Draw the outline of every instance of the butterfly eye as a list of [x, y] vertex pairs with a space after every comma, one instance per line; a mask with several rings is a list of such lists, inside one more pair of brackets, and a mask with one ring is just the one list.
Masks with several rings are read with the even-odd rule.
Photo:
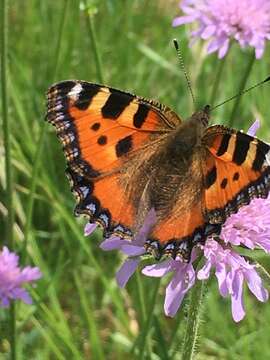
[[206, 105], [204, 108], [204, 112], [208, 114], [210, 113], [210, 109], [211, 109], [210, 105]]

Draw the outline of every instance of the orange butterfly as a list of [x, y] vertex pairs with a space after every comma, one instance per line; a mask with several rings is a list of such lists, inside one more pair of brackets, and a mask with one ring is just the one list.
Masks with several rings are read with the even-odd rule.
[[103, 228], [105, 237], [113, 235], [130, 239], [137, 233], [150, 209], [154, 208], [158, 219], [145, 245], [148, 253], [154, 253], [158, 259], [164, 254], [179, 255], [188, 261], [193, 246], [205, 240], [208, 235], [220, 232], [221, 226], [229, 216], [256, 197], [266, 198], [270, 188], [270, 146], [255, 138], [239, 131], [218, 125], [208, 127], [210, 112], [209, 106], [193, 114], [190, 118], [183, 122], [175, 112], [160, 103], [104, 86], [77, 80], [58, 83], [49, 89], [47, 97], [48, 103], [47, 120], [56, 127], [57, 134], [62, 143], [68, 164], [67, 174], [71, 182], [72, 190], [77, 196], [76, 214], [87, 214], [90, 218], [90, 222], [97, 223]]

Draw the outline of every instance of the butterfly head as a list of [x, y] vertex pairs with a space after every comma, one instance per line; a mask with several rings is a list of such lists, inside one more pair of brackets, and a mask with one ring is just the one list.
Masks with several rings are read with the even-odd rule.
[[207, 127], [209, 122], [210, 116], [210, 112], [211, 110], [210, 105], [206, 105], [203, 109], [196, 112], [192, 115], [192, 118], [196, 120], [196, 122], [199, 122], [203, 127]]

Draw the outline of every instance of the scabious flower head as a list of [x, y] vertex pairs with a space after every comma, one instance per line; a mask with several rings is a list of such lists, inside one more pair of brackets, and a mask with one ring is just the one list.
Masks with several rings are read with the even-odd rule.
[[256, 58], [261, 58], [263, 54], [265, 46], [265, 41], [270, 39], [270, 2], [267, 0], [243, 0], [239, 1], [231, 0], [182, 0], [179, 5], [185, 15], [178, 17], [173, 20], [173, 26], [178, 26], [183, 24], [196, 22], [199, 28], [191, 34], [194, 39], [200, 38], [204, 40], [209, 39], [208, 52], [211, 53], [217, 51], [219, 58], [224, 57], [228, 50], [231, 39], [237, 40], [242, 48], [250, 46], [255, 48]]
[[7, 247], [3, 247], [3, 249], [0, 254], [0, 306], [4, 307], [8, 307], [10, 303], [10, 300], [16, 299], [20, 299], [26, 303], [31, 305], [32, 300], [26, 289], [23, 288], [23, 285], [27, 283], [31, 283], [41, 277], [41, 273], [37, 267], [32, 267], [28, 266], [22, 269], [18, 266], [19, 258], [16, 254], [9, 251]]

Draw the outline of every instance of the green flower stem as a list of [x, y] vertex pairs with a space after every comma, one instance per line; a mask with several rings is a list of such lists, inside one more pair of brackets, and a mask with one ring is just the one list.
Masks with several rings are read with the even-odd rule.
[[[138, 271], [136, 271], [136, 280], [138, 297], [140, 312], [141, 310], [140, 323], [142, 328], [144, 324], [145, 324], [147, 319], [147, 315], [144, 292], [143, 289], [141, 277], [141, 273]], [[149, 338], [148, 336], [147, 343], [147, 355], [149, 355], [150, 357], [151, 351], [151, 341], [150, 343]]]
[[233, 44], [234, 43], [231, 43], [227, 52], [226, 56], [221, 60], [217, 59], [218, 63], [217, 70], [214, 83], [212, 89], [212, 91], [210, 99], [210, 104], [212, 107], [216, 105], [214, 103], [218, 94], [219, 87], [221, 82], [221, 80], [227, 59], [232, 48]]
[[93, 10], [92, 13], [89, 7], [88, 8], [87, 0], [85, 0], [84, 3], [87, 25], [88, 26], [89, 34], [92, 46], [96, 68], [98, 82], [103, 83], [103, 75], [102, 70], [101, 59], [98, 46], [97, 45], [96, 33], [93, 21]]
[[[255, 53], [253, 52], [250, 57], [245, 71], [242, 79], [240, 83], [240, 84], [238, 92], [239, 94], [245, 89], [247, 81], [251, 72], [253, 65], [255, 61]], [[240, 104], [241, 99], [241, 95], [239, 95], [236, 100], [233, 108], [232, 111], [229, 122], [228, 126], [232, 127], [233, 125], [234, 120], [237, 114], [238, 109]]]
[[8, 50], [8, 0], [2, 0], [1, 5], [1, 73], [1, 79], [2, 101], [2, 110], [4, 146], [5, 152], [5, 162], [6, 184], [6, 205], [8, 212], [7, 219], [6, 234], [6, 238], [5, 242], [9, 244], [10, 249], [13, 249], [14, 245], [13, 230], [13, 220], [14, 216], [13, 207], [13, 190], [12, 171], [11, 154], [10, 127], [10, 123], [8, 117], [8, 91], [7, 87], [8, 79], [8, 58], [7, 54]]
[[[2, 0], [1, 3], [1, 72], [2, 107], [3, 131], [4, 140], [5, 158], [6, 189], [6, 205], [8, 212], [6, 230], [6, 237], [5, 241], [9, 246], [10, 250], [14, 249], [13, 223], [14, 221], [13, 198], [13, 188], [12, 169], [11, 152], [10, 129], [10, 123], [8, 117], [8, 54], [8, 5], [8, 0]], [[15, 304], [12, 303], [9, 314], [9, 331], [10, 353], [10, 357], [12, 360], [16, 360], [16, 313]]]
[[[32, 178], [31, 180], [27, 206], [26, 209], [26, 221], [24, 235], [24, 246], [22, 254], [22, 262], [25, 263], [27, 258], [27, 246], [31, 229], [32, 223], [32, 218], [34, 203], [35, 194], [38, 176], [39, 165], [40, 163], [42, 151], [46, 136], [46, 125], [45, 120], [41, 126], [39, 137], [37, 143], [38, 144], [34, 158]], [[60, 28], [58, 34], [56, 51], [54, 73], [53, 78], [53, 82], [56, 78], [59, 64], [60, 56], [61, 45], [63, 36], [63, 32], [66, 20], [69, 0], [65, 0], [64, 7], [60, 24]]]
[[200, 316], [204, 291], [204, 281], [196, 281], [195, 286], [191, 289], [189, 309], [188, 316], [187, 326], [184, 341], [182, 355], [182, 360], [189, 360], [193, 359], [193, 356], [195, 352], [196, 343], [198, 334], [198, 330], [200, 321]]
[[153, 322], [154, 312], [154, 307], [158, 293], [159, 288], [160, 284], [160, 279], [157, 279], [156, 282], [155, 287], [153, 291], [152, 296], [149, 302], [149, 307], [147, 317], [144, 325], [141, 332], [140, 333], [136, 339], [131, 350], [131, 354], [133, 354], [138, 348], [139, 356], [139, 360], [143, 360], [144, 356], [145, 346], [146, 345], [149, 333], [151, 331], [151, 327]]
[[219, 60], [216, 74], [214, 82], [212, 89], [212, 92], [210, 98], [210, 106], [214, 106], [215, 105], [214, 103], [216, 99], [218, 92], [220, 83], [225, 65], [228, 54], [226, 54], [226, 56], [221, 60]]
[[139, 307], [141, 311], [141, 321], [144, 323], [146, 319], [147, 314], [146, 311], [146, 307], [144, 299], [143, 289], [141, 281], [141, 275], [139, 271], [136, 271], [135, 275], [136, 277], [137, 292], [138, 296], [139, 305], [140, 305]]

